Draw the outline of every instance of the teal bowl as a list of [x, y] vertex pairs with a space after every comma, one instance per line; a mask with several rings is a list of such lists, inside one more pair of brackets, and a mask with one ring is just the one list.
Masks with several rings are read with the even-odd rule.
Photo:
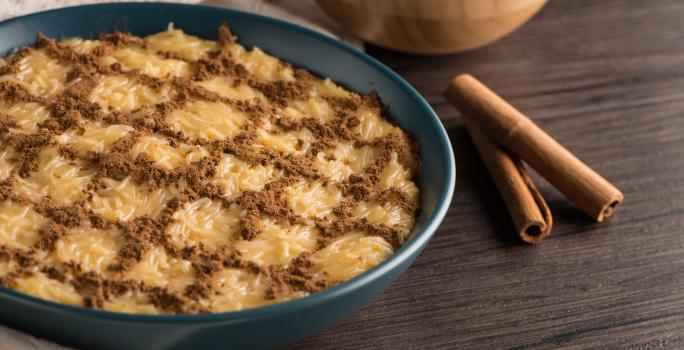
[[70, 346], [101, 349], [260, 349], [273, 347], [297, 340], [321, 331], [368, 303], [395, 280], [414, 261], [438, 228], [450, 204], [455, 183], [455, 164], [452, 149], [446, 132], [435, 113], [419, 93], [398, 75], [373, 58], [345, 44], [310, 30], [276, 19], [230, 10], [201, 6], [155, 3], [121, 3], [73, 7], [34, 14], [0, 22], [0, 55], [4, 56], [16, 48], [31, 44], [39, 31], [51, 37], [91, 36], [120, 29], [142, 36], [164, 30], [170, 21], [190, 34], [215, 40], [216, 27], [226, 22], [245, 47], [257, 46], [272, 54], [323, 77], [328, 77], [350, 90], [362, 93], [375, 89], [388, 109], [389, 116], [419, 141], [422, 168], [416, 180], [421, 190], [421, 211], [411, 237], [394, 255], [374, 268], [344, 283], [304, 298], [279, 304], [234, 312], [211, 314], [159, 316], [115, 313], [64, 305], [39, 299], [0, 287], [0, 323]]

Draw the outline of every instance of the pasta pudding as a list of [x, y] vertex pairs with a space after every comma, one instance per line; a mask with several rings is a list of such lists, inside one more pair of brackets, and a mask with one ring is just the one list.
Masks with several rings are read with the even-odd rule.
[[220, 27], [217, 41], [203, 40], [173, 28], [141, 39], [126, 33], [104, 34], [93, 40], [76, 38], [59, 41], [37, 34], [36, 45], [16, 51], [0, 63], [0, 285], [47, 300], [119, 312], [161, 314], [233, 311], [299, 298], [347, 280], [385, 260], [407, 239], [415, 220], [420, 192], [412, 180], [420, 164], [415, 144], [406, 133], [383, 118], [381, 105], [376, 94], [358, 95], [256, 49], [248, 50], [235, 42], [227, 26]]

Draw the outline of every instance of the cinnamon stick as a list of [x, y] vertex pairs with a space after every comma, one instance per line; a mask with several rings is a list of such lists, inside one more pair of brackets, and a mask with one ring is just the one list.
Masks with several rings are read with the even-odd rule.
[[523, 165], [517, 157], [511, 154], [493, 141], [473, 124], [466, 119], [466, 126], [480, 156], [485, 164], [501, 195], [516, 228], [517, 233], [522, 240], [529, 243], [535, 243], [541, 241], [550, 234], [552, 225], [552, 217], [549, 209], [545, 201], [527, 173]]
[[456, 76], [444, 94], [447, 100], [461, 110], [465, 119], [477, 126], [491, 138], [526, 162], [545, 178], [577, 206], [597, 221], [600, 222], [612, 214], [614, 210], [623, 200], [623, 195], [618, 189], [582, 162], [525, 116], [469, 74]]

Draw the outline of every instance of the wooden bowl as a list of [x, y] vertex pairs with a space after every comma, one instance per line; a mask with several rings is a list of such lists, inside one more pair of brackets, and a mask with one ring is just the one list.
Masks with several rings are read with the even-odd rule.
[[411, 53], [426, 54], [452, 53], [484, 46], [510, 33], [528, 20], [544, 6], [547, 0], [317, 0], [320, 5], [347, 30], [365, 40], [383, 47]]

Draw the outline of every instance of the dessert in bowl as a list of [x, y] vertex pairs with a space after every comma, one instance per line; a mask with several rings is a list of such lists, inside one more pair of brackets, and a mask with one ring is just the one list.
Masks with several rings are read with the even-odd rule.
[[142, 38], [119, 32], [102, 34], [95, 40], [72, 38], [60, 42], [38, 33], [36, 46], [22, 48], [0, 64], [0, 115], [3, 121], [2, 150], [3, 167], [0, 233], [0, 281], [7, 287], [48, 300], [111, 311], [154, 314], [234, 311], [298, 298], [349, 279], [381, 262], [406, 240], [413, 225], [420, 192], [412, 180], [420, 162], [413, 142], [404, 131], [384, 120], [376, 93], [360, 96], [255, 49], [249, 51], [234, 41], [228, 26], [220, 26], [218, 41], [203, 40], [173, 28]]
[[[0, 23], [0, 34], [12, 39], [3, 50], [24, 47], [40, 31], [35, 48], [15, 51], [2, 66], [3, 116], [3, 204], [18, 220], [4, 221], [2, 283], [3, 322], [75, 345], [145, 347], [219, 346], [216, 340], [230, 338], [234, 347], [278, 344], [319, 330], [367, 302], [402, 272], [427, 242], [447, 208], [453, 186], [453, 157], [443, 128], [425, 102], [402, 80], [373, 60], [330, 39], [275, 20], [212, 8], [151, 4], [122, 4], [78, 7], [25, 17]], [[157, 34], [164, 18], [196, 36], [173, 29]], [[60, 27], [59, 22], [89, 14], [98, 18]], [[229, 24], [243, 46], [236, 44], [227, 28], [213, 33], [223, 21]], [[389, 107], [390, 124], [383, 116], [380, 100]], [[424, 179], [425, 168], [430, 170], [433, 184]], [[22, 293], [62, 303], [58, 304], [29, 297]], [[118, 33], [114, 30], [128, 30], [139, 37]], [[202, 315], [138, 315], [134, 314], [195, 314]]]

